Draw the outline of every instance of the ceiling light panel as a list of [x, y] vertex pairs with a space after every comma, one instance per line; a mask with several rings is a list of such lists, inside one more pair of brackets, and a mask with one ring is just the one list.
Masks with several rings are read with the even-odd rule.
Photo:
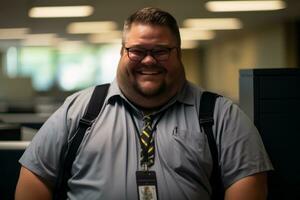
[[85, 6], [61, 6], [41, 7], [34, 7], [29, 10], [29, 16], [33, 18], [57, 18], [76, 17], [85, 17], [89, 16], [93, 13], [94, 9], [93, 7], [88, 5], [83, 5]]
[[98, 34], [91, 34], [88, 38], [89, 42], [94, 43], [121, 43], [122, 32], [120, 31], [109, 31], [111, 32], [107, 32]]
[[285, 9], [286, 5], [284, 1], [277, 0], [273, 1], [274, 0], [271, 0], [267, 1], [211, 1], [206, 3], [205, 6], [209, 11], [216, 12], [228, 12], [247, 11], [262, 11]]
[[242, 22], [239, 19], [235, 18], [204, 18], [200, 19], [188, 19], [184, 20], [183, 25], [188, 28], [192, 28], [200, 30], [224, 30], [241, 29], [243, 25], [242, 26]]
[[69, 24], [67, 28], [67, 32], [73, 34], [80, 34], [95, 33], [99, 33], [111, 31], [117, 29], [117, 23], [112, 21], [95, 21], [93, 22], [74, 22]]
[[191, 28], [180, 28], [180, 33], [182, 41], [183, 40], [210, 40], [214, 38], [215, 36], [215, 32], [213, 31], [203, 30], [199, 30]]
[[22, 45], [27, 46], [52, 46], [56, 44], [60, 41], [60, 37], [59, 39], [56, 34], [52, 33], [46, 33], [44, 34], [28, 34], [24, 40], [22, 41]]
[[29, 32], [29, 28], [0, 28], [0, 39], [3, 40], [21, 39], [24, 39], [25, 38], [27, 33]]

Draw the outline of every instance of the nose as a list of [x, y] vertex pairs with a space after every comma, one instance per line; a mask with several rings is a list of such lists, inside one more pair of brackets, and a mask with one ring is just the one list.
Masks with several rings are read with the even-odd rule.
[[156, 60], [150, 52], [147, 52], [146, 56], [141, 60], [141, 64], [142, 63], [146, 65], [151, 65], [155, 63], [157, 63], [157, 61]]

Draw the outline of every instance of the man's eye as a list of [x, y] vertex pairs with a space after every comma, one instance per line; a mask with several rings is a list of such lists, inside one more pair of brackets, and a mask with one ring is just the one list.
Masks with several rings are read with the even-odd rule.
[[129, 52], [133, 54], [140, 55], [144, 55], [145, 53], [145, 51], [141, 49], [130, 49]]
[[153, 50], [152, 53], [156, 55], [163, 55], [168, 54], [168, 50], [166, 49], [156, 49], [158, 50]]

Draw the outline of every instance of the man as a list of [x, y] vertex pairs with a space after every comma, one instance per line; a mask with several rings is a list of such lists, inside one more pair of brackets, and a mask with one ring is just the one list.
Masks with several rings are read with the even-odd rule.
[[[200, 130], [198, 115], [202, 90], [186, 81], [183, 65], [181, 61], [180, 36], [176, 21], [170, 14], [155, 8], [144, 8], [131, 15], [125, 23], [122, 43], [121, 56], [118, 67], [116, 80], [111, 83], [108, 93], [101, 111], [91, 127], [87, 132], [79, 148], [71, 170], [71, 177], [68, 182], [69, 189], [68, 194], [68, 199], [137, 199], [142, 196], [156, 196], [152, 198], [180, 200], [189, 199], [210, 199], [211, 187], [209, 183], [212, 167], [212, 159], [205, 134]], [[222, 178], [226, 191], [225, 198], [229, 200], [241, 199], [245, 200], [249, 199], [258, 200], [266, 198], [266, 171], [273, 169], [269, 160], [257, 131], [242, 111], [228, 99], [221, 97], [217, 99], [214, 115], [215, 123], [213, 127], [215, 137], [219, 148], [220, 162], [222, 169]], [[65, 102], [46, 122], [35, 137], [20, 160], [22, 166], [16, 192], [16, 199], [51, 199], [54, 185], [57, 177], [60, 153], [64, 144], [71, 139], [78, 124], [79, 119], [84, 113], [94, 88], [90, 88], [70, 96]], [[151, 126], [153, 134], [149, 143], [142, 140], [143, 119], [151, 118]], [[138, 177], [139, 172], [151, 172], [154, 178], [154, 184], [142, 187]], [[150, 146], [145, 153], [144, 149], [146, 145]]]

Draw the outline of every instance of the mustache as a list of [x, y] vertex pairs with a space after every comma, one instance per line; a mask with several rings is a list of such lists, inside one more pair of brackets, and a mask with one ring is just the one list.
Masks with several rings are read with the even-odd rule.
[[144, 65], [143, 64], [139, 65], [136, 69], [137, 70], [147, 70], [151, 69], [152, 70], [167, 71], [166, 68], [161, 65], [157, 64], [151, 65]]

